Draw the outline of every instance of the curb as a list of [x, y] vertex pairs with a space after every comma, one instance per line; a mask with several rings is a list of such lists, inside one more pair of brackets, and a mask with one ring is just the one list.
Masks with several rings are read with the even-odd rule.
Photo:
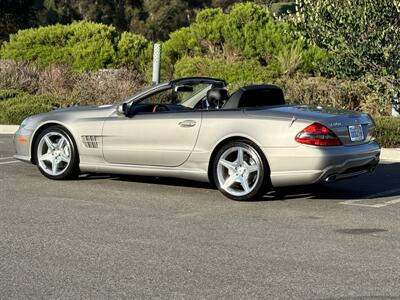
[[[382, 148], [381, 150], [381, 154], [380, 158], [381, 160], [394, 161], [400, 161], [400, 148]], [[0, 134], [13, 134], [18, 130], [19, 126], [20, 125], [0, 125]]]
[[19, 126], [20, 125], [0, 125], [0, 134], [13, 134], [18, 130]]
[[381, 151], [380, 159], [382, 160], [393, 161], [400, 161], [400, 148], [382, 148]]

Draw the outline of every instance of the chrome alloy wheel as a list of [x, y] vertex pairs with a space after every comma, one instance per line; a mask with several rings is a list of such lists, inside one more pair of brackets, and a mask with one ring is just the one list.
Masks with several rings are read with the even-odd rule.
[[228, 149], [220, 156], [217, 165], [217, 176], [220, 186], [225, 192], [238, 197], [247, 195], [252, 192], [257, 185], [260, 175], [260, 170], [262, 170], [262, 162], [257, 152], [251, 147], [236, 146]]
[[68, 138], [60, 132], [51, 131], [53, 132], [49, 132], [42, 137], [38, 145], [37, 152], [37, 161], [42, 170], [47, 174], [51, 176], [57, 176], [63, 173], [68, 167], [71, 161], [71, 145]]

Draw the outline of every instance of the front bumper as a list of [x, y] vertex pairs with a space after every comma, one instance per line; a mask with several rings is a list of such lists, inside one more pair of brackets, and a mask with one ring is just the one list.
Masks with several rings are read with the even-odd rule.
[[16, 149], [16, 153], [13, 158], [23, 161], [28, 162], [32, 162], [31, 157], [31, 140], [33, 136], [33, 129], [22, 128], [20, 127], [16, 133], [14, 135], [14, 144]]
[[324, 181], [332, 181], [356, 176], [373, 170], [379, 162], [380, 152], [380, 145], [373, 141], [367, 144], [352, 146], [328, 147], [318, 147], [302, 145], [297, 148], [275, 149], [264, 149], [271, 169], [271, 181], [273, 186], [277, 187], [312, 184]]

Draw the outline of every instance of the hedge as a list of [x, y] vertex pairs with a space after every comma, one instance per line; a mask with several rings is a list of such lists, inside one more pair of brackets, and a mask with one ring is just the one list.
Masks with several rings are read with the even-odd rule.
[[24, 92], [13, 90], [0, 90], [0, 124], [20, 124], [22, 120], [29, 116], [49, 111], [56, 108], [66, 106], [72, 102], [62, 98], [48, 95], [32, 95]]
[[28, 61], [33, 61], [39, 66], [44, 67], [54, 64], [66, 64], [71, 65], [74, 69], [79, 71], [96, 70], [104, 68], [124, 66], [142, 70], [151, 58], [151, 43], [142, 36], [131, 33], [125, 32], [121, 34], [112, 26], [85, 21], [81, 21], [66, 25], [59, 24], [42, 27], [23, 30], [18, 31], [18, 33], [10, 35], [10, 41], [3, 44], [0, 50], [0, 58]]
[[377, 131], [376, 133], [378, 142], [384, 147], [389, 148], [400, 148], [400, 117], [375, 117], [374, 119], [376, 123], [376, 127]]
[[[22, 120], [31, 115], [49, 111], [56, 108], [67, 106], [74, 103], [71, 99], [67, 99], [46, 95], [31, 95], [24, 92], [13, 90], [0, 90], [0, 124], [20, 124]], [[375, 117], [376, 127], [377, 128], [376, 133], [377, 139], [382, 146], [387, 148], [400, 147], [400, 118], [390, 117]]]

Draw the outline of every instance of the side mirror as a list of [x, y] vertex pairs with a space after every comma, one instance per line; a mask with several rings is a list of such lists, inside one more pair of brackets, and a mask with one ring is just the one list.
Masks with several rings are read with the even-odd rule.
[[118, 105], [117, 109], [117, 113], [123, 115], [127, 116], [129, 112], [129, 107], [127, 103], [123, 103], [123, 104]]

